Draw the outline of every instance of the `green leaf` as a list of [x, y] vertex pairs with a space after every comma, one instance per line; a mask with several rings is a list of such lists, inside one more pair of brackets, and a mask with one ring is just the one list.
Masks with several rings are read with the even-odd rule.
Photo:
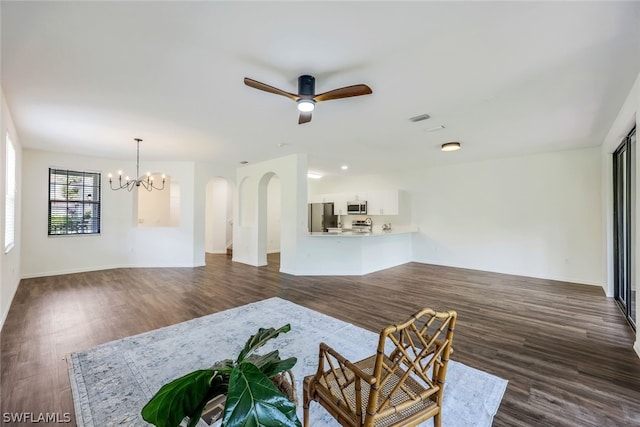
[[224, 427], [273, 427], [294, 426], [301, 427], [301, 423], [297, 417], [295, 404], [277, 389], [265, 374], [261, 372], [259, 368], [248, 362], [243, 362], [232, 371], [229, 381], [229, 386], [222, 425]]
[[258, 332], [250, 337], [247, 341], [243, 349], [240, 353], [237, 359], [238, 364], [242, 362], [249, 353], [265, 344], [269, 340], [276, 337], [281, 333], [285, 333], [291, 330], [290, 324], [286, 324], [278, 329], [270, 328], [259, 328]]
[[259, 355], [253, 354], [245, 358], [245, 362], [249, 362], [253, 364], [257, 367], [268, 377], [272, 376], [290, 369], [294, 366], [297, 361], [296, 357], [292, 357], [284, 360], [280, 360], [278, 349], [264, 355]]
[[143, 408], [141, 413], [144, 420], [159, 427], [177, 427], [186, 416], [199, 418], [202, 411], [209, 399], [218, 394], [226, 393], [228, 384], [224, 377], [214, 370], [197, 370], [164, 385]]
[[244, 359], [245, 362], [250, 362], [264, 372], [263, 367], [264, 366], [272, 363], [276, 363], [280, 361], [279, 352], [278, 350], [275, 350], [263, 355], [257, 354], [251, 354]]

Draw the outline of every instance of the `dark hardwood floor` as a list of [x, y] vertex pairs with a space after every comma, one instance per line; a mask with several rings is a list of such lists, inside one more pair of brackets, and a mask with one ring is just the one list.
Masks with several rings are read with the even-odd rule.
[[[635, 336], [614, 301], [607, 298], [599, 287], [413, 263], [363, 276], [299, 277], [278, 273], [278, 255], [269, 256], [269, 266], [258, 268], [232, 262], [226, 255], [207, 255], [207, 266], [199, 268], [119, 269], [22, 280], [1, 333], [1, 413], [57, 413], [74, 415], [65, 355], [110, 341], [270, 297], [277, 296], [377, 332], [384, 325], [404, 319], [424, 305], [438, 310], [455, 309], [459, 314], [454, 343], [454, 359], [509, 380], [509, 385], [494, 421], [494, 426], [640, 426], [640, 359], [632, 348]], [[3, 425], [31, 425], [8, 423], [3, 418]]]

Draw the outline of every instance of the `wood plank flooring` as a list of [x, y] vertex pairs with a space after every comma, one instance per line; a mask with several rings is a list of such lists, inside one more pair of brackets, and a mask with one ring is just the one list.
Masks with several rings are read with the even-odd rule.
[[[599, 287], [413, 263], [363, 276], [299, 277], [278, 273], [278, 254], [269, 256], [269, 266], [257, 268], [233, 262], [226, 255], [207, 255], [207, 266], [199, 268], [119, 269], [22, 280], [1, 334], [1, 413], [70, 413], [74, 424], [73, 408], [65, 355], [110, 341], [267, 298], [277, 296], [376, 332], [387, 324], [401, 320], [425, 305], [438, 310], [455, 309], [459, 314], [454, 343], [454, 359], [509, 380], [509, 385], [494, 421], [494, 426], [640, 426], [640, 360], [632, 348], [635, 337], [615, 302], [605, 297]], [[3, 425], [31, 425], [5, 422]]]

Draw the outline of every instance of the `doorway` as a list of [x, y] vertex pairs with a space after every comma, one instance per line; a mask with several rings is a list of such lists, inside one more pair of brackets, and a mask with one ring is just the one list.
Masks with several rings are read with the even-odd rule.
[[233, 229], [233, 188], [225, 178], [217, 177], [212, 179], [208, 182], [206, 187], [205, 228], [205, 253], [232, 255]]
[[613, 154], [614, 234], [614, 297], [634, 330], [636, 329], [636, 294], [637, 286], [635, 278], [636, 271], [634, 247], [635, 247], [636, 207], [636, 187], [635, 183], [636, 173], [636, 131], [635, 126]]

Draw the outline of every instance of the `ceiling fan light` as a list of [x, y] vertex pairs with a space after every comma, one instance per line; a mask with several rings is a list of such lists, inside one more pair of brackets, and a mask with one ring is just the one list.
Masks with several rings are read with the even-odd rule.
[[311, 112], [314, 110], [315, 106], [315, 102], [311, 99], [301, 99], [297, 101], [298, 109], [301, 112]]
[[451, 151], [456, 151], [461, 149], [461, 145], [460, 142], [450, 142], [442, 144], [441, 149], [441, 150], [446, 152]]

